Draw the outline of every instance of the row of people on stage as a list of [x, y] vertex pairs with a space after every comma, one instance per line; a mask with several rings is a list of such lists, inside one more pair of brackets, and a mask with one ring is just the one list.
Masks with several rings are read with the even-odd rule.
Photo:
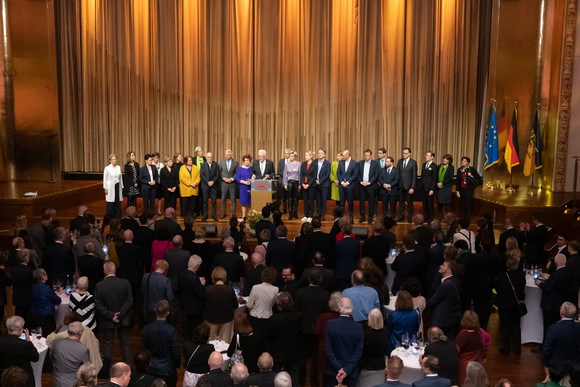
[[215, 162], [211, 152], [204, 153], [202, 147], [196, 147], [196, 156], [183, 156], [178, 153], [172, 158], [167, 157], [161, 163], [158, 153], [146, 154], [144, 158], [145, 164], [141, 168], [135, 157], [135, 152], [128, 152], [123, 176], [115, 154], [109, 156], [110, 163], [104, 170], [103, 183], [107, 204], [107, 213], [120, 217], [123, 194], [128, 197], [128, 206], [135, 206], [137, 195], [142, 194], [144, 208], [154, 210], [157, 198], [157, 211], [161, 215], [161, 199], [164, 199], [164, 209], [171, 207], [176, 208], [178, 196], [181, 202], [181, 216], [202, 215], [204, 220], [208, 220], [210, 199], [213, 220], [217, 220], [216, 200], [219, 186], [221, 193], [221, 217], [226, 218], [227, 199], [230, 199], [232, 216], [236, 215], [236, 189], [239, 189], [239, 198], [244, 218], [251, 204], [250, 189], [252, 179], [279, 179], [278, 197], [282, 204], [282, 213], [289, 212], [289, 219], [298, 218], [298, 203], [301, 195], [304, 203], [304, 216], [301, 221], [308, 221], [317, 213], [324, 221], [329, 188], [331, 199], [337, 201], [342, 208], [348, 203], [350, 219], [353, 223], [355, 191], [358, 191], [360, 206], [360, 222], [367, 220], [364, 203], [368, 202], [368, 223], [372, 224], [380, 200], [383, 205], [382, 216], [386, 217], [390, 206], [390, 217], [397, 218], [397, 202], [399, 202], [398, 221], [410, 221], [413, 214], [413, 195], [416, 189], [422, 191], [424, 216], [428, 222], [434, 218], [434, 205], [436, 196], [439, 217], [448, 212], [451, 204], [453, 180], [456, 176], [456, 194], [461, 202], [461, 216], [470, 219], [474, 190], [481, 182], [481, 177], [475, 168], [470, 165], [470, 158], [466, 156], [461, 157], [461, 166], [455, 171], [451, 154], [444, 155], [440, 164], [435, 162], [436, 154], [431, 151], [426, 152], [425, 161], [421, 166], [421, 183], [417, 183], [418, 163], [411, 156], [411, 148], [403, 148], [401, 158], [395, 163], [394, 157], [388, 156], [385, 148], [379, 148], [377, 160], [372, 158], [373, 150], [365, 149], [363, 160], [356, 161], [351, 158], [349, 149], [338, 153], [334, 162], [328, 162], [325, 149], [320, 148], [315, 155], [312, 151], [305, 152], [303, 162], [298, 161], [298, 153], [287, 148], [275, 171], [273, 161], [269, 160], [265, 150], [259, 150], [255, 161], [250, 154], [245, 154], [240, 165], [233, 157], [232, 150], [226, 150], [222, 160]]

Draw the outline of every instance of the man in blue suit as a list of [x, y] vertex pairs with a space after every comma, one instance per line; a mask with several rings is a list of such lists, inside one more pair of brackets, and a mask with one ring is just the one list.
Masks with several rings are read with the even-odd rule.
[[345, 202], [348, 201], [350, 223], [353, 224], [354, 204], [354, 190], [356, 189], [358, 178], [358, 173], [359, 173], [357, 164], [350, 156], [350, 151], [346, 149], [343, 153], [343, 160], [340, 161], [337, 172], [337, 178], [339, 182], [339, 189], [340, 205], [345, 213]]
[[359, 172], [358, 180], [359, 182], [359, 188], [360, 218], [359, 223], [363, 223], [365, 220], [365, 200], [368, 200], [369, 206], [369, 216], [368, 223], [372, 224], [374, 216], [376, 212], [377, 180], [378, 182], [380, 176], [377, 160], [371, 160], [372, 152], [369, 148], [364, 151], [364, 159], [360, 161], [358, 166]]
[[404, 364], [402, 360], [397, 356], [392, 356], [387, 360], [386, 371], [386, 376], [387, 378], [385, 383], [378, 385], [373, 386], [376, 387], [387, 387], [391, 386], [402, 387], [411, 387], [410, 385], [402, 383], [398, 379], [402, 373]]
[[339, 308], [340, 314], [339, 318], [328, 321], [325, 336], [325, 346], [327, 357], [327, 363], [324, 378], [324, 385], [328, 387], [333, 387], [337, 385], [337, 382], [350, 387], [355, 387], [358, 376], [358, 363], [362, 355], [364, 343], [364, 336], [362, 325], [353, 321], [350, 315], [353, 309], [351, 300], [347, 298], [342, 298], [339, 304]]
[[396, 204], [399, 199], [399, 186], [398, 186], [400, 177], [398, 168], [394, 166], [394, 158], [389, 156], [385, 161], [385, 167], [381, 169], [380, 177], [381, 191], [383, 191], [383, 210], [382, 208], [383, 220], [387, 215], [388, 206], [390, 203], [391, 211], [391, 217], [395, 219], [396, 213]]
[[459, 323], [461, 318], [460, 295], [461, 286], [458, 278], [454, 276], [455, 270], [455, 261], [449, 261], [445, 260], [439, 269], [439, 273], [443, 276], [441, 282], [427, 303], [427, 306], [433, 307], [432, 318], [432, 326], [436, 326], [443, 330], [446, 336], [450, 339], [454, 339], [459, 330]]
[[318, 165], [315, 189], [316, 211], [321, 220], [325, 220], [326, 206], [327, 200], [328, 190], [330, 186], [330, 176], [331, 164], [326, 158], [326, 152], [324, 149], [320, 148], [317, 153], [318, 160], [317, 163]]
[[548, 366], [556, 366], [564, 370], [570, 370], [573, 365], [580, 361], [580, 351], [577, 350], [580, 348], [580, 325], [573, 320], [576, 313], [576, 307], [570, 302], [564, 302], [560, 308], [560, 321], [550, 326], [543, 344], [543, 363], [548, 377]]
[[424, 374], [425, 372], [425, 378], [417, 381], [413, 383], [412, 387], [450, 387], [451, 383], [449, 379], [440, 377], [438, 374], [439, 368], [439, 360], [436, 356], [428, 355], [421, 358], [421, 367]]
[[352, 237], [352, 225], [346, 223], [343, 228], [344, 237], [342, 240], [335, 242], [334, 248], [335, 270], [338, 290], [342, 291], [343, 290], [351, 285], [350, 280], [351, 273], [357, 268], [357, 262], [360, 256], [360, 243], [358, 239]]

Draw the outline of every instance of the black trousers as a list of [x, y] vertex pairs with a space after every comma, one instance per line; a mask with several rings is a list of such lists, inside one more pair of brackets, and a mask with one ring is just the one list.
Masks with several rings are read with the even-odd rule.
[[429, 195], [429, 191], [428, 190], [424, 190], [423, 203], [423, 211], [424, 217], [427, 222], [430, 222], [434, 217], [434, 198], [435, 194], [433, 192], [433, 195]]
[[376, 204], [377, 188], [375, 184], [370, 185], [365, 187], [359, 184], [359, 208], [361, 216], [365, 216], [365, 201], [368, 201], [369, 211], [369, 218], [375, 217], [376, 211]]
[[394, 218], [396, 217], [396, 208], [398, 200], [398, 196], [392, 196], [387, 193], [384, 194], [383, 201], [382, 215], [384, 219], [387, 215], [388, 210], [388, 206], [390, 205], [390, 209], [391, 217]]
[[299, 182], [296, 180], [290, 180], [287, 182], [288, 190], [288, 211], [292, 214], [296, 213], [297, 212], [298, 204], [298, 194]]
[[282, 210], [283, 212], [287, 212], [288, 207], [289, 193], [284, 187], [282, 183], [282, 179], [279, 180], [278, 189], [278, 200], [280, 200], [282, 204]]
[[304, 212], [305, 217], [312, 217], [314, 212], [314, 210], [315, 188], [311, 186], [307, 189], [302, 189], [303, 198]]
[[164, 188], [163, 190], [164, 202], [164, 210], [170, 207], [171, 207], [176, 210], [177, 202], [177, 190], [174, 192], [170, 192]]
[[449, 212], [450, 212], [450, 203], [438, 203], [437, 206], [438, 209], [439, 219], [443, 220], [443, 215]]
[[345, 207], [347, 201], [348, 203], [349, 211], [349, 215], [352, 219], [354, 212], [354, 191], [355, 187], [348, 186], [343, 188], [339, 182], [339, 190], [340, 204], [344, 214], [345, 212]]
[[182, 217], [191, 216], [193, 215], [196, 204], [198, 200], [198, 196], [191, 196], [187, 197], [182, 197], [181, 200], [182, 204], [181, 209], [181, 215]]
[[118, 335], [121, 346], [123, 358], [123, 362], [127, 364], [132, 364], [132, 356], [130, 344], [130, 334], [131, 326], [125, 327], [118, 327], [115, 329], [101, 329], [101, 349], [103, 361], [104, 363], [106, 359], [110, 365], [112, 357], [112, 353], [115, 331], [116, 329]]
[[155, 207], [156, 191], [155, 186], [151, 186], [143, 184], [142, 188], [142, 192], [143, 204], [144, 211], [149, 210], [150, 210], [154, 211]]
[[413, 195], [409, 194], [409, 190], [404, 189], [400, 189], [399, 195], [400, 205], [400, 218], [404, 217], [406, 208], [407, 210], [407, 219], [409, 220], [412, 218], [413, 214], [413, 201], [412, 196]]
[[203, 216], [206, 217], [208, 216], [208, 201], [211, 200], [212, 213], [212, 217], [216, 217], [216, 213], [217, 211], [216, 207], [217, 203], [216, 201], [217, 195], [217, 187], [215, 184], [211, 187], [202, 189], [203, 195], [202, 194], [203, 202]]
[[106, 204], [106, 213], [112, 215], [117, 218], [121, 218], [121, 201], [119, 193], [119, 183], [116, 183], [114, 188], [115, 192], [114, 201], [112, 202], [107, 201]]
[[466, 190], [461, 190], [460, 196], [461, 216], [463, 218], [469, 219], [471, 218], [473, 198], [474, 194], [474, 189], [464, 189]]
[[500, 308], [498, 309], [499, 314], [500, 330], [502, 338], [502, 348], [510, 352], [512, 346], [515, 353], [521, 353], [521, 338], [520, 317], [518, 307], [511, 310]]

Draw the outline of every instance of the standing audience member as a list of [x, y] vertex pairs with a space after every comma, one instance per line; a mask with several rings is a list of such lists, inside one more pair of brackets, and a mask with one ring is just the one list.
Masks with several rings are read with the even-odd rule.
[[184, 386], [194, 386], [202, 375], [207, 373], [210, 371], [208, 363], [209, 357], [215, 350], [213, 344], [208, 343], [209, 339], [210, 329], [208, 324], [202, 322], [193, 329], [193, 341], [187, 341], [183, 344], [184, 366], [186, 372], [186, 376], [184, 376]]
[[[264, 251], [264, 256], [259, 253], [255, 252], [251, 255], [251, 261], [253, 269], [246, 275], [244, 282], [244, 286], [242, 294], [243, 297], [248, 297], [250, 294], [253, 287], [254, 286], [262, 282], [261, 277], [263, 271], [266, 267], [265, 262], [265, 248]], [[268, 234], [269, 239], [269, 230], [264, 230], [261, 232], [265, 235]]]
[[[164, 274], [168, 268], [168, 263], [164, 260], [160, 260], [156, 262], [156, 267], [154, 272], [145, 274], [143, 277], [141, 285], [141, 291], [143, 295], [143, 315], [145, 316], [152, 312], [159, 301], [163, 300], [172, 301], [174, 296], [173, 293], [170, 279], [164, 276]], [[154, 315], [148, 316], [150, 320], [154, 319]]]
[[293, 386], [293, 383], [291, 377], [288, 372], [283, 371], [276, 374], [276, 375], [274, 379], [274, 386], [277, 387], [289, 387]]
[[498, 274], [495, 285], [497, 296], [494, 303], [498, 308], [502, 345], [498, 350], [501, 354], [509, 355], [513, 346], [513, 350], [516, 355], [521, 355], [521, 338], [519, 301], [524, 301], [525, 297], [525, 287], [526, 283], [524, 271], [518, 270], [519, 261], [514, 257], [508, 256], [506, 261], [507, 267], [507, 272]]
[[351, 282], [350, 278], [353, 271], [356, 270], [357, 262], [360, 255], [360, 243], [357, 238], [352, 237], [352, 225], [346, 223], [343, 228], [344, 234], [344, 238], [341, 240], [336, 242], [334, 246], [335, 270], [338, 290], [342, 291], [343, 290], [350, 286]]
[[76, 381], [76, 373], [80, 366], [90, 361], [89, 351], [86, 346], [80, 343], [80, 340], [84, 330], [83, 325], [79, 322], [73, 322], [69, 324], [67, 329], [68, 337], [66, 338], [54, 341], [50, 347], [50, 352], [54, 367], [53, 378], [53, 386], [58, 387], [68, 387], [73, 385]]
[[424, 355], [426, 356], [431, 355], [437, 357], [440, 361], [439, 375], [450, 380], [453, 386], [459, 386], [459, 362], [457, 354], [457, 350], [454, 342], [448, 339], [440, 328], [433, 326], [427, 332], [427, 340], [429, 345], [425, 347]]
[[118, 386], [127, 387], [131, 379], [131, 369], [125, 362], [119, 362], [114, 364], [111, 368], [110, 373], [110, 381], [104, 385], [114, 387]]
[[68, 245], [64, 244], [67, 237], [67, 232], [65, 228], [61, 227], [57, 227], [54, 232], [54, 236], [55, 240], [53, 244], [47, 246], [42, 264], [46, 271], [47, 271], [48, 277], [51, 281], [59, 281], [64, 284], [69, 285], [75, 271], [75, 258], [74, 254]]
[[15, 315], [27, 319], [28, 317], [31, 303], [32, 293], [32, 288], [36, 281], [33, 275], [34, 269], [29, 266], [30, 256], [30, 250], [23, 248], [17, 253], [18, 265], [11, 266], [10, 270], [13, 283], [13, 288], [12, 303], [15, 308]]
[[560, 312], [560, 320], [549, 327], [543, 343], [543, 363], [546, 370], [546, 378], [548, 378], [548, 368], [553, 366], [558, 367], [564, 370], [570, 370], [572, 366], [580, 362], [580, 351], [577, 350], [580, 348], [580, 325], [574, 321], [577, 309], [571, 302], [565, 302], [561, 305]]
[[413, 387], [450, 387], [451, 383], [449, 379], [441, 377], [438, 374], [440, 366], [439, 365], [439, 360], [437, 357], [430, 355], [426, 356], [424, 355], [420, 361], [422, 370], [425, 375], [425, 378], [417, 381], [412, 384]]
[[373, 387], [387, 387], [391, 386], [400, 387], [411, 387], [409, 384], [402, 383], [398, 380], [403, 370], [403, 361], [397, 356], [391, 356], [388, 360], [386, 366], [385, 373], [386, 378], [386, 382]]
[[37, 257], [42, 261], [44, 257], [44, 253], [48, 243], [47, 242], [49, 238], [48, 234], [52, 224], [53, 220], [52, 214], [51, 216], [46, 214], [42, 216], [40, 223], [36, 223], [32, 225], [30, 233], [32, 248], [36, 253]]
[[468, 362], [475, 361], [483, 364], [485, 360], [485, 356], [486, 348], [491, 344], [491, 338], [484, 330], [480, 328], [479, 320], [476, 313], [472, 310], [467, 310], [464, 314], [461, 321], [461, 330], [455, 339], [459, 362], [460, 380], [461, 386], [465, 382], [466, 374], [466, 369]]
[[536, 213], [532, 215], [532, 219], [534, 226], [533, 230], [528, 223], [520, 223], [520, 231], [523, 235], [523, 241], [526, 245], [524, 260], [527, 265], [545, 265], [547, 257], [545, 253], [544, 246], [548, 237], [548, 228], [543, 223], [543, 218], [541, 214]]
[[151, 364], [151, 352], [145, 349], [143, 349], [135, 355], [133, 363], [133, 371], [131, 374], [130, 385], [133, 387], [150, 387], [156, 378], [152, 375], [148, 374], [148, 370]]
[[361, 371], [357, 383], [358, 387], [372, 386], [384, 382], [385, 364], [385, 356], [387, 344], [387, 334], [384, 328], [383, 317], [379, 309], [374, 309], [370, 311], [368, 318], [368, 325], [364, 332], [364, 347], [361, 362]]
[[458, 240], [463, 240], [467, 242], [467, 245], [471, 253], [476, 253], [476, 243], [475, 241], [476, 237], [474, 232], [467, 229], [470, 223], [469, 219], [465, 218], [461, 218], [458, 223], [458, 227], [456, 232], [453, 236], [453, 241], [454, 245]]
[[177, 370], [181, 360], [176, 328], [167, 322], [167, 317], [170, 313], [169, 302], [166, 300], [159, 300], [155, 306], [156, 320], [149, 323], [143, 328], [142, 339], [142, 344], [144, 348], [150, 351], [152, 355], [151, 364], [148, 371], [153, 375], [163, 379], [169, 387], [174, 387], [177, 382]]
[[248, 386], [244, 383], [249, 376], [249, 374], [248, 369], [244, 363], [237, 363], [232, 367], [231, 374], [230, 373], [233, 383], [234, 387], [238, 386], [242, 387], [243, 386]]
[[467, 364], [466, 371], [466, 378], [463, 387], [489, 387], [489, 379], [486, 371], [484, 367], [481, 363], [471, 361]]
[[92, 387], [96, 386], [98, 382], [98, 372], [94, 365], [90, 363], [85, 363], [79, 368], [76, 374], [76, 381], [75, 386]]
[[352, 287], [348, 288], [343, 291], [343, 297], [349, 298], [353, 304], [352, 316], [355, 322], [359, 322], [366, 323], [370, 311], [376, 308], [380, 309], [380, 305], [377, 291], [371, 287], [364, 285], [364, 273], [360, 270], [354, 270], [351, 275], [351, 279]]
[[[24, 329], [25, 322], [23, 318], [19, 316], [11, 316], [6, 321], [7, 334], [0, 337], [0, 373], [11, 367], [18, 367], [24, 370], [28, 377], [28, 381], [27, 386], [31, 387], [35, 386], [35, 381], [31, 362], [37, 362], [39, 359], [39, 354], [35, 347], [31, 342], [27, 329]], [[25, 340], [19, 338], [24, 332]]]
[[60, 305], [62, 301], [59, 295], [64, 293], [64, 290], [60, 290], [58, 295], [53, 289], [45, 283], [48, 278], [46, 273], [42, 268], [34, 271], [33, 275], [37, 282], [32, 287], [32, 293], [29, 320], [29, 325], [34, 327], [38, 326], [42, 328], [43, 336], [45, 337], [56, 328], [55, 318], [54, 314], [55, 310], [54, 305]]
[[[427, 303], [427, 306], [433, 308], [432, 317], [432, 325], [441, 328], [447, 337], [453, 340], [459, 331], [459, 324], [461, 316], [460, 297], [460, 290], [461, 286], [459, 280], [454, 275], [456, 265], [455, 261], [445, 260], [438, 270], [442, 277], [440, 283]], [[456, 254], [456, 249], [450, 245], [445, 251], [450, 250], [449, 254]]]
[[387, 353], [391, 352], [396, 348], [402, 345], [403, 336], [406, 336], [410, 340], [413, 335], [417, 336], [421, 318], [419, 311], [414, 308], [412, 297], [407, 291], [404, 290], [398, 293], [395, 305], [395, 310], [388, 315], [386, 326], [386, 330], [389, 335], [389, 339]]
[[383, 224], [378, 221], [373, 224], [373, 235], [368, 240], [364, 242], [362, 249], [362, 257], [370, 257], [374, 263], [382, 272], [384, 277], [388, 274], [386, 260], [388, 258], [391, 247], [389, 240], [381, 236], [382, 232], [384, 228]]
[[202, 259], [202, 263], [198, 271], [196, 272], [200, 278], [210, 277], [213, 263], [214, 256], [212, 250], [212, 246], [210, 242], [205, 239], [207, 232], [206, 226], [199, 226], [196, 231], [195, 235], [190, 252], [194, 255], [198, 255]]
[[182, 313], [183, 331], [185, 340], [190, 340], [195, 328], [199, 326], [203, 321], [203, 305], [205, 294], [205, 278], [201, 278], [196, 274], [203, 260], [198, 255], [192, 255], [189, 259], [187, 269], [179, 273], [179, 280], [180, 297], [185, 301], [180, 303]]
[[277, 374], [273, 370], [273, 358], [269, 353], [265, 352], [260, 355], [258, 359], [258, 364], [259, 372], [252, 375], [246, 380], [246, 384], [250, 386], [270, 387], [274, 387], [274, 380]]
[[276, 230], [276, 238], [270, 240], [266, 253], [266, 265], [276, 268], [278, 275], [278, 283], [280, 284], [282, 280], [282, 271], [284, 267], [295, 265], [296, 257], [297, 253], [295, 244], [287, 239], [287, 235], [288, 231], [286, 226], [278, 226]]
[[80, 315], [82, 324], [92, 330], [96, 329], [95, 303], [94, 297], [88, 291], [89, 283], [87, 277], [80, 277], [77, 282], [77, 291], [70, 294], [70, 310]]
[[221, 353], [217, 351], [211, 353], [209, 358], [208, 363], [210, 370], [208, 374], [211, 381], [211, 386], [222, 386], [227, 387], [232, 386], [232, 381], [230, 377], [230, 372], [222, 370], [223, 364], [223, 357]]
[[234, 252], [235, 242], [230, 235], [223, 240], [223, 247], [225, 251], [216, 255], [213, 261], [213, 268], [220, 266], [226, 270], [227, 276], [227, 280], [230, 285], [237, 283], [243, 285], [243, 281], [245, 277], [245, 267], [243, 259], [238, 253]]
[[[261, 283], [252, 287], [249, 297], [247, 305], [249, 312], [249, 319], [255, 335], [263, 351], [266, 350], [265, 343], [268, 336], [269, 320], [273, 313], [273, 309], [279, 290], [274, 284], [277, 276], [276, 270], [272, 267], [266, 267], [261, 274]], [[254, 367], [250, 365], [251, 370]]]
[[180, 234], [173, 237], [174, 249], [165, 252], [165, 259], [169, 266], [166, 277], [170, 279], [175, 299], [179, 299], [180, 290], [179, 287], [179, 274], [188, 269], [188, 262], [190, 258], [190, 254], [188, 250], [183, 249], [183, 239]]
[[156, 232], [162, 229], [167, 230], [169, 237], [166, 239], [169, 240], [173, 238], [173, 237], [182, 233], [182, 229], [176, 220], [176, 212], [173, 207], [169, 207], [165, 209], [164, 215], [164, 219], [156, 220], [154, 224], [154, 229]]
[[257, 363], [259, 355], [262, 353], [261, 349], [262, 345], [261, 340], [254, 332], [245, 313], [239, 313], [234, 318], [234, 333], [231, 339], [227, 353], [230, 359], [238, 346], [242, 353], [245, 364], [246, 362], [251, 373], [259, 372], [258, 371]]
[[210, 337], [218, 337], [219, 339], [228, 343], [230, 342], [232, 332], [234, 315], [234, 311], [238, 306], [237, 298], [232, 287], [226, 285], [227, 277], [227, 272], [219, 266], [213, 269], [211, 277], [213, 285], [206, 287], [204, 302], [204, 318], [210, 327]]

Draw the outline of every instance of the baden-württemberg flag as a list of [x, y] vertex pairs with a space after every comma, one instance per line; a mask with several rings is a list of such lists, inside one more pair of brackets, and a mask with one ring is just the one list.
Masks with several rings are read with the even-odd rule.
[[497, 129], [497, 123], [495, 107], [496, 106], [492, 105], [491, 113], [487, 138], [485, 156], [485, 161], [483, 166], [485, 170], [490, 167], [499, 161], [499, 145]]
[[525, 176], [532, 174], [538, 169], [542, 168], [543, 164], [542, 159], [543, 143], [539, 125], [539, 109], [536, 109], [536, 111], [530, 133], [526, 155], [524, 163], [524, 167], [523, 171]]
[[505, 159], [507, 168], [510, 174], [512, 173], [512, 167], [519, 165], [519, 151], [517, 129], [517, 107], [515, 107], [513, 113], [506, 144], [504, 157]]

